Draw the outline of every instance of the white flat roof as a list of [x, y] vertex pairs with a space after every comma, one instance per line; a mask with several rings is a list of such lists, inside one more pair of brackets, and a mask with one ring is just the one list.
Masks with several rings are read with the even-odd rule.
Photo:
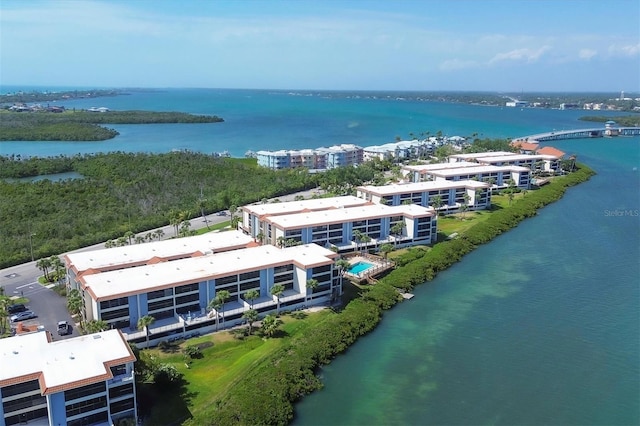
[[247, 211], [257, 216], [267, 216], [289, 214], [309, 210], [313, 211], [324, 210], [335, 208], [350, 207], [363, 205], [369, 203], [365, 200], [354, 196], [342, 196], [335, 197], [311, 199], [286, 202], [271, 203], [243, 206], [241, 210]]
[[308, 212], [270, 217], [268, 221], [278, 227], [285, 229], [293, 229], [335, 223], [342, 223], [375, 218], [405, 215], [410, 217], [431, 215], [435, 214], [433, 209], [429, 207], [424, 207], [413, 204], [396, 206], [388, 206], [380, 204], [369, 204], [369, 205], [347, 208], [312, 212]]
[[509, 161], [534, 160], [555, 160], [559, 158], [553, 155], [535, 154], [516, 154], [518, 155], [507, 156], [496, 156], [478, 157], [477, 160], [482, 162]]
[[197, 236], [176, 238], [160, 241], [82, 252], [65, 255], [69, 262], [79, 272], [85, 271], [92, 268], [97, 269], [103, 269], [120, 265], [143, 264], [155, 257], [166, 258], [185, 256], [198, 252], [205, 253], [227, 250], [237, 247], [244, 247], [253, 241], [251, 237], [237, 230], [220, 232], [211, 232]]
[[530, 172], [529, 168], [521, 166], [508, 165], [502, 166], [486, 165], [473, 168], [469, 168], [451, 169], [430, 171], [429, 174], [445, 177], [451, 176], [464, 175], [474, 174], [474, 175], [486, 173], [507, 171], [520, 172]]
[[450, 158], [468, 159], [472, 159], [490, 156], [494, 157], [499, 156], [505, 156], [518, 155], [513, 152], [495, 151], [497, 152], [488, 152], [474, 153], [460, 154], [456, 154], [450, 155]]
[[381, 186], [375, 186], [371, 185], [358, 187], [357, 190], [382, 196], [400, 194], [410, 192], [423, 192], [436, 190], [457, 188], [464, 187], [475, 189], [478, 188], [487, 188], [489, 187], [488, 183], [471, 180], [463, 180], [461, 181], [431, 181], [411, 183], [401, 184], [396, 184]]
[[277, 266], [290, 263], [295, 263], [305, 268], [320, 266], [332, 263], [336, 254], [330, 250], [326, 249], [315, 244], [309, 244], [280, 249], [271, 245], [266, 245], [213, 254], [209, 255], [129, 268], [83, 276], [84, 286], [92, 295], [95, 300], [102, 300], [147, 292], [156, 289], [205, 281], [214, 278]]
[[436, 164], [410, 165], [403, 166], [400, 168], [407, 170], [419, 172], [429, 171], [434, 170], [438, 170], [454, 168], [471, 167], [476, 167], [481, 166], [476, 162], [459, 161], [461, 162], [434, 163]]
[[51, 342], [48, 341], [47, 332], [38, 332], [23, 334], [0, 340], [0, 386], [27, 381], [39, 378], [43, 393], [52, 393], [106, 380], [112, 377], [109, 367], [136, 360], [118, 329], [103, 332]]

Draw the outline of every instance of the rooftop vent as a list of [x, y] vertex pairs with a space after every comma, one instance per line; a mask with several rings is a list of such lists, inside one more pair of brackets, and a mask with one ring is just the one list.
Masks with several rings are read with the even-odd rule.
[[101, 335], [99, 334], [93, 334], [93, 339], [101, 339]]

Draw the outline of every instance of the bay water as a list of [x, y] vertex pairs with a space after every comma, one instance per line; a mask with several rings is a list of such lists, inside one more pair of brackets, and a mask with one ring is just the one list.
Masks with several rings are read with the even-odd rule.
[[[640, 137], [557, 141], [550, 143], [598, 171], [588, 183], [569, 189], [564, 198], [540, 211], [538, 215], [472, 253], [431, 282], [415, 288], [416, 297], [386, 312], [381, 325], [320, 371], [325, 387], [297, 404], [294, 425], [389, 425], [437, 424], [458, 425], [633, 425], [640, 424], [640, 245]], [[100, 107], [214, 114], [226, 119], [220, 124], [112, 125], [121, 135], [112, 140], [100, 142], [0, 142], [0, 155], [36, 156], [117, 151], [169, 152], [178, 148], [208, 153], [227, 151], [234, 157], [243, 157], [246, 150], [312, 148], [343, 143], [376, 145], [428, 131], [432, 134], [507, 138], [563, 129], [598, 127], [578, 120], [586, 112], [480, 106], [423, 101], [417, 93], [167, 89], [132, 92], [128, 95], [57, 102], [68, 108]]]

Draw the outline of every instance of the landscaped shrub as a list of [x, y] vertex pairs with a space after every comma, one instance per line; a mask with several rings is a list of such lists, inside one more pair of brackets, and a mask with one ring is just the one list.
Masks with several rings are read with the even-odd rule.
[[185, 355], [192, 359], [198, 359], [203, 357], [203, 355], [198, 345], [189, 345], [184, 348], [184, 351]]

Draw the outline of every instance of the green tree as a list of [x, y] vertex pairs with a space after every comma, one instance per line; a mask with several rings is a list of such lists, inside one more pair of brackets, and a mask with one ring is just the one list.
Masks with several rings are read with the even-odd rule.
[[72, 289], [67, 296], [67, 308], [71, 315], [75, 317], [79, 317], [80, 323], [82, 327], [83, 324], [83, 302], [82, 297], [80, 293], [77, 289]]
[[463, 195], [463, 203], [462, 203], [460, 208], [462, 212], [462, 217], [464, 220], [466, 212], [468, 210], [469, 206], [470, 196], [465, 192]]
[[264, 239], [265, 235], [261, 230], [256, 236], [256, 241], [262, 244], [264, 243]]
[[344, 259], [340, 259], [335, 262], [336, 267], [338, 267], [342, 275], [349, 269], [351, 265], [350, 262]]
[[312, 295], [319, 285], [319, 283], [317, 279], [308, 279], [306, 282], [306, 286], [309, 291], [307, 291], [307, 300], [309, 300], [311, 295]]
[[203, 219], [205, 222], [207, 229], [210, 229], [207, 217], [205, 213], [206, 203], [206, 199], [201, 198], [201, 199], [198, 200], [198, 208], [200, 209], [201, 215], [203, 218]]
[[270, 290], [271, 295], [276, 297], [277, 301], [277, 315], [279, 315], [280, 301], [280, 297], [284, 292], [285, 288], [284, 285], [280, 284], [275, 284]]
[[153, 234], [154, 234], [158, 241], [160, 241], [164, 236], [164, 231], [162, 229], [158, 229], [156, 230], [155, 230]]
[[214, 310], [216, 315], [216, 330], [217, 332], [219, 326], [220, 308], [222, 307], [222, 303], [218, 297], [217, 296], [210, 300], [210, 301], [208, 305], [208, 308]]
[[43, 259], [39, 259], [36, 263], [36, 267], [41, 270], [43, 271], [44, 277], [47, 282], [51, 282], [49, 275], [49, 269], [52, 266], [50, 258], [41, 258]]
[[384, 259], [387, 259], [388, 253], [394, 250], [394, 246], [392, 244], [386, 243], [381, 245], [380, 250], [383, 254]]
[[222, 314], [222, 318], [224, 324], [225, 320], [224, 306], [226, 302], [231, 296], [229, 291], [225, 290], [221, 290], [216, 292], [216, 296], [219, 300], [221, 304]]
[[100, 320], [91, 320], [86, 323], [84, 327], [85, 331], [90, 334], [108, 330], [109, 329], [109, 325], [106, 321]]
[[260, 296], [259, 290], [255, 289], [251, 289], [244, 293], [244, 296], [245, 300], [249, 301], [251, 309], [253, 309], [254, 300], [258, 299]]
[[149, 315], [145, 315], [145, 316], [139, 318], [137, 325], [138, 330], [143, 330], [145, 331], [146, 339], [146, 343], [147, 349], [149, 346], [149, 329], [151, 325], [155, 322], [155, 318], [154, 317]]
[[50, 259], [51, 263], [51, 267], [52, 267], [55, 275], [55, 279], [60, 286], [64, 282], [65, 274], [65, 265], [58, 256], [51, 256]]
[[242, 318], [246, 320], [249, 326], [249, 335], [251, 335], [253, 330], [253, 323], [258, 320], [259, 315], [257, 311], [253, 309], [252, 309], [245, 311], [242, 316]]
[[135, 235], [131, 230], [125, 232], [124, 237], [125, 238], [128, 240], [128, 244], [131, 245], [132, 245], [133, 241], [133, 239]]
[[438, 218], [439, 210], [443, 205], [443, 200], [441, 196], [440, 195], [436, 195], [431, 199], [431, 203], [433, 207], [435, 209], [436, 217], [436, 221]]
[[401, 221], [396, 223], [391, 227], [390, 231], [394, 237], [394, 248], [397, 244], [397, 242], [402, 235], [405, 227], [405, 225], [404, 221]]
[[269, 337], [273, 337], [278, 331], [282, 321], [274, 315], [270, 314], [265, 317], [262, 321], [262, 332], [265, 336]]

